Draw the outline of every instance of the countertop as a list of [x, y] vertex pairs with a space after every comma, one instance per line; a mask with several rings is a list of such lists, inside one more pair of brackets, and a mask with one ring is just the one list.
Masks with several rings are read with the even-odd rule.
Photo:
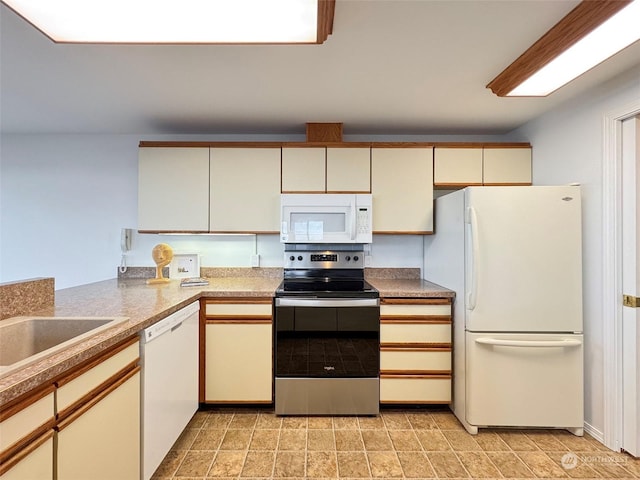
[[[282, 278], [277, 277], [242, 277], [210, 278], [208, 286], [180, 287], [178, 279], [162, 285], [147, 285], [144, 279], [113, 279], [55, 291], [55, 306], [32, 312], [28, 316], [71, 316], [128, 317], [128, 320], [84, 340], [54, 355], [49, 356], [0, 379], [0, 407], [57, 377], [78, 364], [100, 353], [105, 349], [135, 334], [172, 313], [203, 297], [272, 297]], [[381, 297], [454, 297], [454, 292], [425, 280], [396, 278], [368, 278], [369, 282], [380, 291]]]

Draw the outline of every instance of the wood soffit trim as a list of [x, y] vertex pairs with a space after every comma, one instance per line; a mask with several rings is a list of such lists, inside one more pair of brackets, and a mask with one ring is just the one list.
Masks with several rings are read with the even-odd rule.
[[602, 23], [629, 4], [633, 0], [584, 0], [574, 8], [486, 86], [497, 96], [505, 96], [535, 72], [566, 50]]
[[319, 0], [318, 3], [317, 28], [317, 43], [322, 45], [329, 35], [333, 33], [333, 25], [335, 9], [335, 0]]

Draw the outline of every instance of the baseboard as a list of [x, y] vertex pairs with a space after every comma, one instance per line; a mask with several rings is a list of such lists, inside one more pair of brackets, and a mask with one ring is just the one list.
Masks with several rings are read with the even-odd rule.
[[584, 424], [584, 431], [592, 437], [597, 440], [604, 445], [604, 433], [594, 427], [586, 422]]

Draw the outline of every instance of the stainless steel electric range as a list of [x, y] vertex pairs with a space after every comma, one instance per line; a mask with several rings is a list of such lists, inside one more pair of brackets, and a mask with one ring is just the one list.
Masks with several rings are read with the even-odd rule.
[[379, 413], [379, 367], [380, 363], [379, 334], [379, 292], [364, 280], [364, 254], [362, 245], [325, 245], [285, 244], [284, 280], [276, 292], [274, 303], [274, 336], [275, 412], [279, 415], [375, 415]]

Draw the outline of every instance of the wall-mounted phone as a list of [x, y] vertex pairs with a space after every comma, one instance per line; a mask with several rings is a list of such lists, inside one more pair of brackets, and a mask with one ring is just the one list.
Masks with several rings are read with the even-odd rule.
[[122, 253], [126, 253], [127, 252], [131, 249], [132, 233], [132, 229], [126, 228], [122, 228], [121, 231], [121, 249]]
[[129, 228], [121, 228], [121, 254], [122, 252], [121, 263], [119, 269], [120, 273], [124, 273], [127, 271], [126, 258], [126, 253], [131, 250], [133, 230]]

